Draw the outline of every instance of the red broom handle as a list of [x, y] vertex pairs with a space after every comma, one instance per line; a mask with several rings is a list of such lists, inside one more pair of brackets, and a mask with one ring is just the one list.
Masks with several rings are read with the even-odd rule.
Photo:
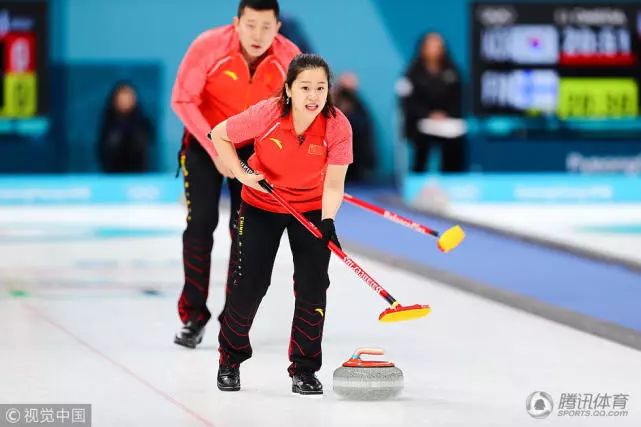
[[436, 237], [439, 237], [440, 233], [414, 221], [390, 211], [345, 193], [344, 196], [344, 200], [355, 205], [382, 216], [389, 220], [424, 234]]
[[[360, 278], [373, 290], [393, 306], [397, 303], [396, 299], [389, 294], [382, 286], [340, 248], [334, 242], [330, 241], [328, 245], [329, 249], [337, 256]], [[322, 234], [315, 225], [292, 207], [271, 185], [264, 180], [260, 180], [259, 185], [269, 193], [292, 215], [317, 238], [322, 238]], [[255, 172], [241, 160], [241, 164], [247, 173], [253, 174]]]

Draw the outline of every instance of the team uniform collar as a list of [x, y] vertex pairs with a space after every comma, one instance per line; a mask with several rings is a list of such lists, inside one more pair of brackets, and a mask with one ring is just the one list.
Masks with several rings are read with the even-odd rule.
[[[327, 119], [325, 117], [322, 112], [321, 112], [314, 120], [309, 127], [302, 133], [306, 136], [318, 136], [323, 137], [325, 134], [326, 123]], [[288, 115], [281, 120], [281, 125], [280, 125], [283, 130], [290, 130], [295, 132], [294, 128], [293, 119], [293, 114], [291, 111]]]

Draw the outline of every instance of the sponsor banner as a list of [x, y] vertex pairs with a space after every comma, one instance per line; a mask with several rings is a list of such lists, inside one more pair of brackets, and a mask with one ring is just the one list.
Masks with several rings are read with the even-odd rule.
[[175, 178], [171, 175], [132, 175], [112, 176], [90, 175], [38, 176], [3, 176], [0, 180], [0, 205], [59, 204], [125, 203], [170, 203], [178, 201], [182, 193], [182, 180]]
[[442, 203], [458, 202], [463, 203], [491, 203], [502, 202], [525, 203], [588, 203], [641, 202], [641, 179], [632, 176], [618, 175], [593, 175], [541, 174], [502, 174], [498, 175], [478, 174], [465, 174], [453, 176], [412, 174], [406, 177], [403, 186], [403, 197], [406, 202], [413, 205], [426, 205], [431, 200], [438, 200]]

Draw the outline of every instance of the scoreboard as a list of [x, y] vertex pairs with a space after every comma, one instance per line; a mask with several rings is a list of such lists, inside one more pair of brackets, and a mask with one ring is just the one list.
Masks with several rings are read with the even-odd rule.
[[43, 1], [0, 1], [0, 119], [26, 119], [46, 115], [46, 102], [47, 30], [46, 26], [47, 8], [47, 3]]
[[561, 119], [604, 119], [639, 118], [639, 92], [641, 85], [641, 3], [594, 3], [590, 2], [554, 3], [545, 2], [491, 3], [472, 3], [472, 32], [473, 104], [474, 114], [480, 116], [498, 115], [551, 116]]

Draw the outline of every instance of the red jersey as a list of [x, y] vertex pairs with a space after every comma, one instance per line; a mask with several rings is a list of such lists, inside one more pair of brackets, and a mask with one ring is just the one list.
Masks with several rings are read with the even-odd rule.
[[189, 48], [180, 65], [172, 93], [172, 107], [187, 129], [203, 146], [212, 158], [218, 155], [206, 135], [217, 124], [230, 117], [243, 111], [257, 102], [273, 96], [281, 90], [290, 61], [301, 52], [293, 43], [281, 35], [277, 35], [251, 76], [248, 64], [242, 55], [240, 42], [233, 25], [228, 25], [206, 31], [196, 38]]
[[[227, 120], [227, 134], [234, 145], [253, 138], [255, 152], [248, 161], [253, 169], [264, 174], [266, 178], [294, 208], [301, 212], [321, 209], [323, 188], [327, 165], [347, 165], [352, 163], [352, 131], [350, 123], [342, 112], [337, 109], [335, 117], [325, 118], [322, 113], [318, 115], [306, 131], [299, 138], [294, 130], [292, 114], [282, 117], [282, 112], [277, 98], [272, 98], [258, 103], [245, 111]], [[284, 213], [288, 211], [268, 194], [243, 186], [241, 197], [248, 204], [271, 212]]]

